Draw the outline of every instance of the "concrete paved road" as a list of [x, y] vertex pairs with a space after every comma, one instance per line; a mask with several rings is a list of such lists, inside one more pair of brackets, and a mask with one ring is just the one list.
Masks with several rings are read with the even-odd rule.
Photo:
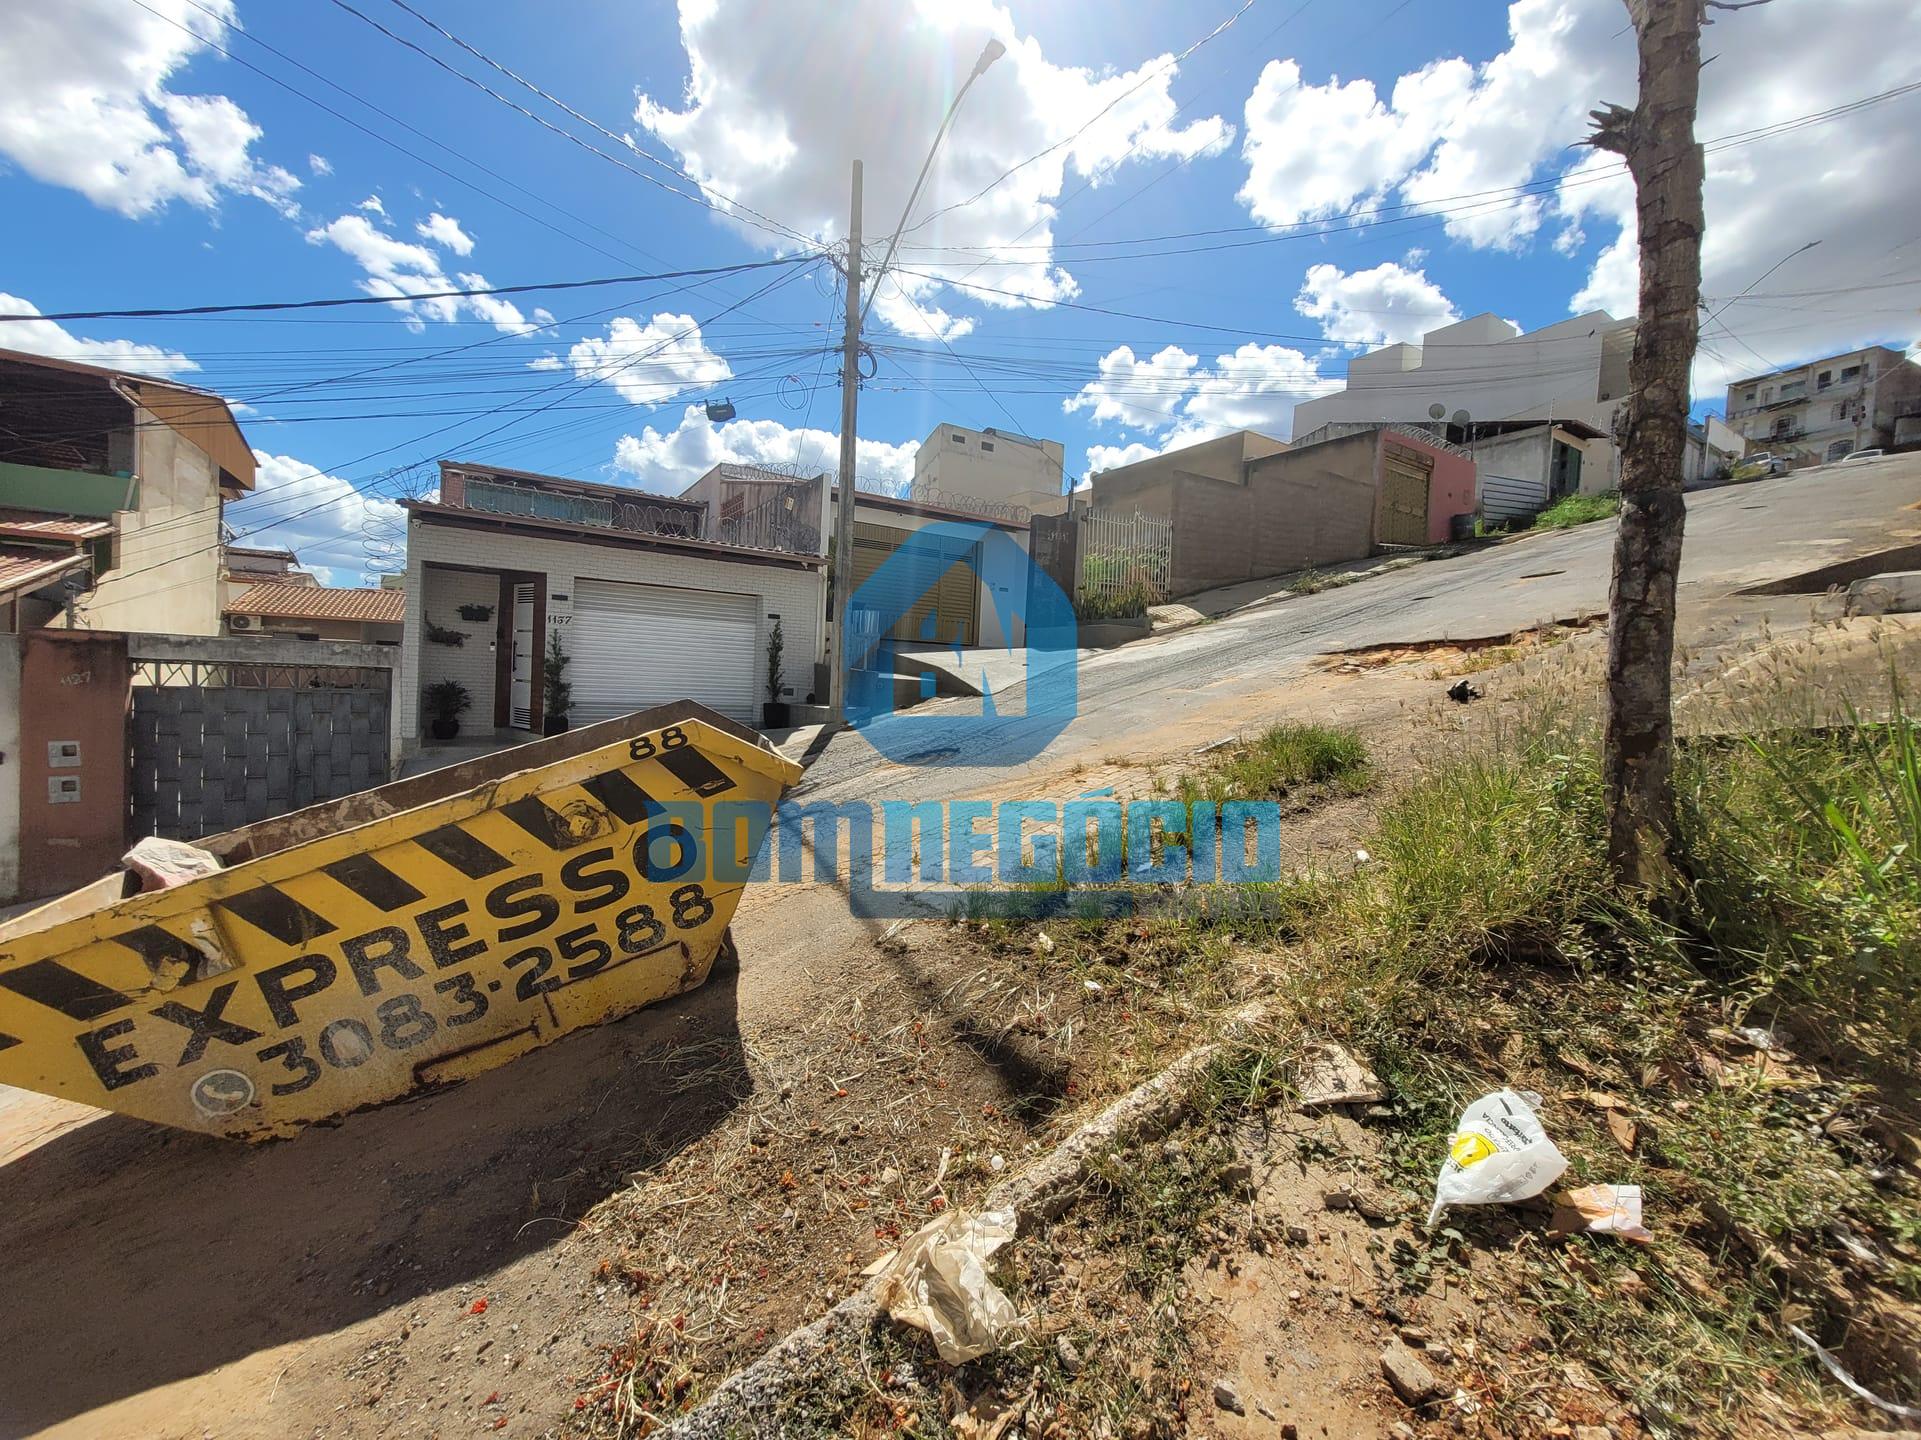
[[[1307, 673], [1315, 656], [1371, 645], [1504, 634], [1540, 622], [1605, 611], [1616, 525], [1609, 521], [1553, 532], [1234, 615], [1206, 626], [1080, 656], [1074, 721], [1036, 758], [996, 753], [990, 732], [988, 765], [899, 765], [885, 761], [859, 733], [837, 735], [812, 768], [798, 799], [881, 798], [940, 799], [1005, 792], [1009, 782], [1052, 776], [1126, 748], [1210, 707]], [[1921, 500], [1921, 454], [1694, 493], [1689, 498], [1681, 594], [1682, 607], [1740, 588], [1790, 576], [1831, 562], [1921, 538], [1921, 514], [1904, 509]], [[978, 701], [936, 701], [901, 718], [979, 713]], [[1019, 712], [1025, 700], [1019, 687], [995, 697], [1000, 713]], [[1197, 727], [1192, 744], [1212, 737]]]

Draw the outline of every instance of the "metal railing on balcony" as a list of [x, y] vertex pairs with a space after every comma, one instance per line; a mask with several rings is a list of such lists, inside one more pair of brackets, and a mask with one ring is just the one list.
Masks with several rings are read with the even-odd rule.
[[798, 512], [790, 497], [779, 496], [770, 499], [738, 516], [723, 518], [711, 527], [712, 533], [705, 537], [718, 543], [747, 548], [815, 555], [821, 553], [819, 529]]

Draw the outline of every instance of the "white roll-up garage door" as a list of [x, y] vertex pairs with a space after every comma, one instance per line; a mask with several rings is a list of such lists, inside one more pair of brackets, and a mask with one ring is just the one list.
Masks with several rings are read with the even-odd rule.
[[567, 674], [573, 688], [572, 724], [578, 727], [675, 700], [694, 699], [736, 720], [755, 721], [759, 604], [757, 596], [582, 579], [574, 587], [574, 621], [562, 635], [573, 662]]

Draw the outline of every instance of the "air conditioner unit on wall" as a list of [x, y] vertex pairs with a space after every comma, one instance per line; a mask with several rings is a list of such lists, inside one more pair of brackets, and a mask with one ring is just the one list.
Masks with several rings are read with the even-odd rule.
[[244, 630], [252, 627], [253, 623], [252, 617], [244, 615], [231, 615], [229, 619], [230, 628], [237, 630]]

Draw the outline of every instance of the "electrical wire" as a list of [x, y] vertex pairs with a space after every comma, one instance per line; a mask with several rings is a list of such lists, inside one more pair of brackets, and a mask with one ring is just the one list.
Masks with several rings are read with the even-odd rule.
[[[397, 7], [460, 48], [575, 119], [640, 157], [697, 187], [705, 194], [715, 196], [727, 206], [762, 223], [761, 227], [797, 240], [804, 246], [817, 251], [821, 248], [813, 238], [752, 208], [736, 198], [721, 191], [704, 181], [698, 179], [683, 169], [639, 147], [630, 136], [619, 134], [589, 117], [558, 97], [495, 59], [477, 47], [466, 41], [403, 0], [389, 0]], [[694, 196], [676, 190], [671, 192], [702, 204], [709, 209], [725, 215], [727, 212]], [[471, 79], [457, 71], [451, 71], [463, 79]], [[346, 8], [343, 0], [335, 0]], [[566, 138], [576, 139], [561, 132]], [[602, 154], [597, 148], [593, 153]]]
[[540, 282], [389, 295], [358, 295], [305, 300], [201, 305], [183, 307], [115, 309], [26, 314], [0, 314], [0, 322], [53, 321], [58, 322], [105, 319], [170, 318], [182, 316], [289, 311], [411, 302], [451, 298], [471, 298], [544, 291], [557, 291], [737, 273], [809, 262], [817, 256], [793, 255], [723, 266], [703, 267], [649, 274], [633, 274], [572, 281]]
[[967, 198], [936, 210], [905, 233], [921, 230], [948, 213], [973, 205], [1020, 171], [1077, 140], [1114, 109], [1157, 78], [1178, 66], [1202, 47], [1232, 27], [1254, 4], [1256, 0], [1244, 0], [1239, 7], [1212, 30], [1110, 101], [1074, 131], [1000, 173], [995, 179]]

